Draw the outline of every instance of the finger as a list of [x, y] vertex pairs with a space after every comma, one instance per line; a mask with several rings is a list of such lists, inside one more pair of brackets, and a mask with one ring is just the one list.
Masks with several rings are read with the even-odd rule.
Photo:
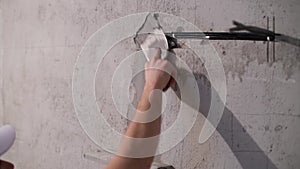
[[149, 67], [149, 62], [147, 62], [149, 61], [145, 62], [144, 67], [145, 69]]
[[159, 48], [155, 48], [156, 52], [154, 53], [156, 53], [153, 58], [154, 59], [160, 59], [161, 57], [161, 49]]

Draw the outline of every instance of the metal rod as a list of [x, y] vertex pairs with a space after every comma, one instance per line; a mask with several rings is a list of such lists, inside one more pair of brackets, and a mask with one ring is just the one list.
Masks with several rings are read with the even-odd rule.
[[172, 32], [168, 33], [165, 33], [166, 36], [169, 36], [178, 39], [193, 39], [220, 40], [241, 40], [260, 41], [275, 41], [275, 36], [280, 36], [280, 34], [274, 34], [273, 36], [260, 34], [251, 33], [243, 32]]

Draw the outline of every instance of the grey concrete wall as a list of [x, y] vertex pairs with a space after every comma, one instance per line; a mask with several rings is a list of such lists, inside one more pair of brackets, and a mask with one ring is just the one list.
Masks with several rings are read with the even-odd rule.
[[[195, 1], [184, 0], [166, 1], [157, 0], [151, 1], [138, 0], [120, 1], [116, 0], [84, 1], [55, 0], [7, 1], [0, 1], [1, 11], [0, 33], [1, 37], [0, 74], [0, 85], [2, 100], [0, 107], [0, 122], [12, 124], [16, 128], [17, 138], [11, 150], [1, 158], [8, 160], [14, 163], [17, 169], [52, 168], [100, 168], [102, 164], [93, 160], [85, 159], [82, 154], [99, 154], [103, 150], [92, 142], [84, 132], [77, 119], [73, 106], [71, 84], [74, 65], [79, 52], [84, 43], [95, 31], [109, 22], [120, 17], [137, 12], [152, 11], [164, 12], [183, 17], [204, 31], [225, 31], [232, 26], [232, 20], [237, 20], [247, 24], [266, 27], [266, 17], [276, 15], [276, 31], [295, 37], [300, 39], [299, 22], [300, 0], [274, 1], [270, 0], [260, 1], [232, 0], [226, 1], [209, 0]], [[227, 81], [227, 99], [225, 111], [217, 130], [209, 140], [203, 144], [198, 144], [199, 132], [203, 124], [203, 117], [199, 117], [198, 121], [185, 139], [171, 150], [162, 155], [161, 160], [176, 167], [189, 169], [196, 168], [262, 168], [295, 169], [300, 167], [300, 138], [299, 131], [300, 123], [300, 92], [299, 88], [300, 74], [300, 48], [282, 43], [276, 43], [276, 61], [266, 62], [266, 44], [259, 42], [212, 42], [220, 56], [224, 65]], [[104, 113], [110, 123], [117, 129], [121, 131], [126, 127], [127, 122], [109, 111], [114, 108], [106, 105]], [[203, 71], [201, 61], [197, 62], [193, 56], [182, 54], [183, 58], [195, 73]], [[117, 51], [110, 56], [118, 56], [118, 54], [128, 54], [132, 49]], [[96, 86], [104, 82], [100, 72], [97, 76]], [[174, 116], [166, 117], [165, 127], [171, 124]], [[107, 64], [107, 72], [112, 71], [116, 63]], [[204, 79], [198, 78], [199, 83], [206, 83]], [[97, 93], [98, 101], [103, 101]], [[178, 55], [185, 52], [178, 50]], [[107, 61], [113, 61], [110, 57]]]

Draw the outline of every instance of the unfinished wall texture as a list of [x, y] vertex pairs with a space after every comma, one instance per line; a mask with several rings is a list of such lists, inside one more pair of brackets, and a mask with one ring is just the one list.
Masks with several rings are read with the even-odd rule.
[[[176, 0], [172, 1], [154, 0], [93, 0], [89, 1], [79, 0], [30, 0], [25, 1], [17, 0], [0, 0], [0, 33], [1, 37], [0, 56], [0, 124], [11, 124], [16, 128], [17, 136], [15, 143], [11, 149], [1, 158], [14, 163], [17, 169], [58, 168], [71, 169], [90, 168], [101, 168], [103, 163], [98, 162], [96, 158], [84, 158], [84, 154], [97, 154], [104, 151], [91, 141], [80, 126], [74, 110], [72, 96], [72, 75], [75, 62], [80, 50], [89, 37], [97, 30], [114, 19], [133, 13], [151, 11], [163, 12], [182, 17], [194, 24], [204, 31], [228, 31], [232, 26], [232, 20], [236, 20], [247, 24], [267, 28], [267, 17], [276, 16], [276, 31], [300, 39], [300, 0], [295, 0], [275, 1], [275, 0], [254, 1], [244, 0]], [[300, 106], [299, 102], [300, 98], [300, 48], [285, 43], [276, 43], [276, 61], [271, 60], [267, 63], [266, 52], [266, 44], [261, 42], [220, 41], [212, 42], [223, 62], [227, 80], [227, 101], [223, 116], [217, 130], [209, 140], [203, 144], [198, 143], [199, 132], [203, 123], [203, 118], [199, 119], [186, 138], [179, 144], [171, 150], [162, 155], [161, 160], [179, 169], [218, 169], [222, 168], [231, 169], [251, 168], [272, 169], [296, 169], [300, 167]], [[117, 56], [128, 54], [135, 50], [123, 46], [124, 51], [116, 50], [106, 57], [105, 68], [97, 74], [96, 81], [97, 102], [103, 103], [105, 99], [99, 92], [109, 76], [104, 72], [111, 72], [120, 61]], [[102, 109], [110, 124], [120, 131], [126, 129], [127, 121], [117, 115], [112, 113], [113, 105], [108, 105]], [[195, 61], [195, 57], [186, 52], [177, 51], [195, 73], [203, 69], [202, 61]], [[170, 117], [165, 117], [165, 128], [173, 122], [174, 115]], [[198, 81], [205, 83], [205, 79], [197, 78]]]

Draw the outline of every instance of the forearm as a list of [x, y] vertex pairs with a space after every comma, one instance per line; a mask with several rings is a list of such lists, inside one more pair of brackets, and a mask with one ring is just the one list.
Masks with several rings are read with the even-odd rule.
[[[143, 138], [152, 137], [158, 135], [160, 132], [161, 116], [160, 118], [161, 110], [161, 93], [160, 91], [156, 91], [156, 92], [152, 94], [152, 98], [150, 98], [151, 93], [154, 89], [145, 87], [137, 107], [137, 111], [125, 134], [127, 136], [137, 138]], [[137, 121], [143, 121], [144, 119], [144, 123], [134, 122]], [[151, 107], [150, 99], [151, 99], [152, 105]]]
[[157, 56], [150, 61], [145, 63], [145, 86], [142, 95], [138, 104], [136, 113], [130, 124], [127, 129], [119, 146], [119, 148], [115, 157], [109, 164], [105, 169], [149, 169], [155, 155], [159, 140], [160, 129], [161, 125], [162, 93], [163, 88], [166, 87], [172, 75], [176, 78], [176, 70], [172, 64], [165, 60], [158, 59], [160, 56], [160, 50], [158, 50]]
[[[137, 107], [137, 110], [135, 115], [128, 127], [123, 138], [119, 147], [118, 155], [110, 162], [106, 169], [125, 169], [129, 168], [134, 169], [149, 169], [153, 160], [158, 143], [158, 137], [153, 137], [159, 135], [161, 126], [161, 116], [160, 118], [161, 110], [161, 91], [155, 91], [153, 94], [153, 88], [145, 87]], [[140, 158], [128, 158], [122, 156], [135, 156], [136, 151], [147, 152], [148, 150], [148, 157]], [[150, 144], [147, 142], [134, 142], [133, 138], [148, 138], [151, 137], [153, 138]], [[141, 150], [141, 147], [146, 148]], [[143, 120], [145, 122], [139, 122]], [[155, 116], [152, 115], [155, 114]]]

